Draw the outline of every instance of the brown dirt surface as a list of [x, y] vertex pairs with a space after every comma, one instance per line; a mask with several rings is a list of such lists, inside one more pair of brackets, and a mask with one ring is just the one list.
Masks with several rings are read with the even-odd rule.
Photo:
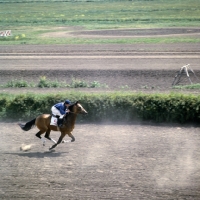
[[[166, 200], [177, 199], [198, 200], [200, 197], [200, 164], [199, 160], [200, 152], [199, 148], [200, 142], [199, 127], [170, 126], [149, 124], [134, 124], [130, 125], [126, 124], [117, 125], [107, 124], [80, 124], [75, 126], [74, 135], [77, 140], [73, 143], [61, 144], [57, 146], [55, 151], [49, 152], [48, 149], [52, 144], [50, 141], [46, 141], [46, 146], [43, 147], [41, 141], [35, 137], [36, 128], [32, 129], [28, 132], [23, 132], [16, 124], [10, 123], [0, 123], [1, 127], [0, 133], [1, 135], [0, 158], [1, 167], [0, 170], [0, 199], [4, 200], [25, 199], [70, 199], [75, 200], [84, 199], [110, 199], [114, 200], [119, 199], [129, 200], [136, 199]], [[20, 148], [23, 144], [32, 146], [29, 151], [21, 151]], [[56, 141], [60, 135], [54, 131], [51, 135]]]
[[[135, 199], [166, 200], [177, 199], [200, 200], [200, 152], [199, 148], [200, 144], [199, 127], [192, 125], [185, 126], [181, 125], [147, 124], [142, 123], [124, 124], [77, 124], [73, 133], [76, 139], [74, 143], [59, 144], [54, 151], [48, 152], [48, 147], [52, 145], [48, 140], [44, 148], [41, 142], [36, 136], [37, 128], [32, 129], [28, 132], [24, 132], [14, 123], [7, 123], [1, 122], [0, 169], [0, 199], [5, 200], [23, 199], [27, 200], [34, 199], [68, 199], [72, 200], [93, 199], [131, 200]], [[189, 64], [199, 78], [200, 76], [199, 60], [200, 48], [199, 44], [150, 44], [116, 45], [112, 44], [92, 45], [14, 45], [0, 46], [0, 84], [5, 84], [11, 80], [25, 80], [37, 83], [42, 75], [52, 81], [56, 80], [70, 83], [73, 78], [86, 81], [98, 81], [103, 84], [107, 84], [109, 88], [81, 89], [73, 89], [79, 91], [102, 92], [122, 90], [123, 86], [129, 86], [126, 90], [141, 92], [172, 92], [171, 85], [175, 75], [183, 65]], [[144, 32], [140, 30], [128, 30], [101, 32], [97, 31], [92, 33], [81, 30], [66, 32], [62, 30], [56, 37], [100, 37], [135, 37], [161, 35], [199, 37], [199, 28], [184, 28], [182, 29], [151, 29]], [[28, 88], [18, 89], [0, 88], [1, 92], [9, 93], [46, 92], [64, 92], [67, 88], [48, 89]], [[32, 146], [28, 151], [20, 151], [22, 144]], [[60, 134], [56, 132], [52, 132], [51, 137], [57, 140]], [[191, 92], [185, 90], [181, 92]], [[198, 90], [193, 92], [198, 94]]]

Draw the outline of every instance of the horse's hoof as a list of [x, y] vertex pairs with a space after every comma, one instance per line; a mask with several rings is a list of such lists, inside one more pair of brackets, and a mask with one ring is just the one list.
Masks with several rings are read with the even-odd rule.
[[42, 141], [42, 145], [45, 146], [45, 142], [46, 144], [45, 138], [42, 137], [41, 139]]
[[50, 150], [54, 149], [57, 145], [58, 144], [56, 144], [52, 146], [48, 149]]
[[56, 150], [49, 148], [49, 152], [54, 152]]
[[54, 148], [50, 147], [49, 150], [50, 151]]

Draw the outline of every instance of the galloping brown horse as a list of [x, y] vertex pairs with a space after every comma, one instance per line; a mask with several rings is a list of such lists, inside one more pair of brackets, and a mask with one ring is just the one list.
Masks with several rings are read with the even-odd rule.
[[[49, 114], [45, 114], [39, 115], [39, 116], [23, 125], [24, 124], [19, 123], [18, 125], [23, 129], [21, 130], [27, 131], [31, 129], [35, 124], [40, 131], [35, 135], [39, 138], [43, 140], [43, 145], [45, 145], [45, 140], [40, 136], [45, 133], [45, 137], [55, 143], [49, 150], [53, 149], [54, 148], [59, 144], [62, 142], [68, 142], [62, 139], [67, 135], [72, 138], [71, 142], [74, 142], [75, 140], [74, 135], [73, 137], [72, 132], [74, 128], [76, 120], [77, 114], [87, 114], [87, 112], [77, 100], [77, 102], [69, 106], [69, 110], [70, 110], [69, 114], [64, 116], [63, 126], [60, 128], [56, 126], [52, 125], [50, 125], [51, 117], [51, 115]], [[61, 136], [59, 138], [57, 142], [54, 139], [50, 138], [50, 132], [51, 130], [55, 131], [59, 131], [61, 132]]]

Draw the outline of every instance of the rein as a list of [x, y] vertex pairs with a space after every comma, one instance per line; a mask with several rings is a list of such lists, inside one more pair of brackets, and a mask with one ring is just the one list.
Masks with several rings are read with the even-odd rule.
[[70, 110], [69, 114], [71, 113], [74, 114], [78, 114], [74, 112], [72, 112]]

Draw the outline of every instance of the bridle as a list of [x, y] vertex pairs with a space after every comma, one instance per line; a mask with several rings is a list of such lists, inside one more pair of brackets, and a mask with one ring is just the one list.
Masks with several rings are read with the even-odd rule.
[[70, 111], [68, 114], [72, 113], [73, 114], [78, 114], [75, 112]]

